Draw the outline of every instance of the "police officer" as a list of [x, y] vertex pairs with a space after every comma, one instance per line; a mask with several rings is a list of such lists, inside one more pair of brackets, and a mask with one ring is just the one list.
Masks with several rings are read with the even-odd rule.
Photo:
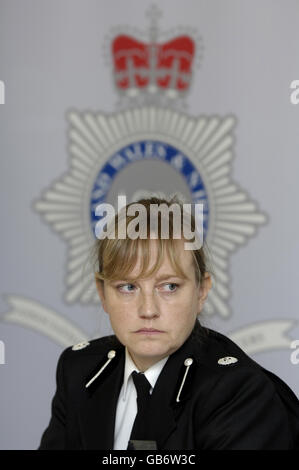
[[[102, 239], [97, 241], [97, 258], [99, 270], [96, 276], [97, 288], [104, 310], [108, 314], [115, 334], [75, 345], [64, 350], [59, 358], [56, 377], [57, 387], [52, 403], [52, 414], [50, 422], [41, 439], [39, 449], [155, 449], [159, 450], [218, 449], [299, 449], [299, 401], [287, 384], [274, 374], [260, 366], [227, 337], [201, 324], [199, 317], [212, 284], [211, 276], [207, 270], [203, 248], [196, 250], [185, 250], [184, 239], [164, 239], [160, 236], [155, 239]], [[141, 200], [149, 216], [150, 204], [157, 200]], [[126, 224], [132, 219], [127, 216]]]

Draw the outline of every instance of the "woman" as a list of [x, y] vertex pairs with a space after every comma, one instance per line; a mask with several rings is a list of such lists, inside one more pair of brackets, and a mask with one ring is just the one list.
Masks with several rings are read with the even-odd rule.
[[[199, 317], [212, 284], [211, 271], [207, 269], [204, 247], [191, 250], [185, 250], [186, 238], [175, 239], [174, 217], [169, 217], [169, 238], [161, 237], [162, 221], [160, 217], [155, 239], [148, 223], [146, 227], [146, 238], [101, 238], [96, 241], [98, 271], [95, 276], [98, 292], [104, 309], [109, 316], [115, 335], [96, 339], [65, 349], [59, 359], [57, 369], [57, 388], [52, 403], [52, 415], [49, 425], [43, 434], [39, 449], [165, 449], [169, 450], [208, 449], [299, 449], [299, 401], [287, 384], [274, 374], [260, 366], [227, 337], [200, 324]], [[177, 200], [151, 198], [138, 201], [145, 209], [145, 222], [149, 222], [151, 204], [178, 204]], [[128, 228], [134, 217], [126, 214], [122, 221], [117, 215], [114, 221], [118, 235], [121, 222]], [[182, 216], [180, 228], [182, 236], [185, 223]], [[191, 217], [193, 232], [195, 228], [195, 218]], [[181, 215], [184, 208], [179, 204]]]

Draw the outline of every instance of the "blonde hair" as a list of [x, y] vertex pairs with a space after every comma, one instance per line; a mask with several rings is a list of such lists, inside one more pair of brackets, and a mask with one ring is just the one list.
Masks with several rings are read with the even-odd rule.
[[[137, 263], [139, 255], [139, 250], [141, 250], [141, 270], [134, 279], [150, 276], [156, 272], [160, 267], [164, 259], [166, 253], [176, 273], [183, 278], [187, 277], [177, 261], [178, 257], [178, 242], [182, 241], [173, 237], [174, 228], [173, 223], [173, 215], [169, 210], [169, 237], [166, 239], [161, 237], [161, 216], [159, 220], [157, 237], [154, 242], [157, 242], [158, 248], [156, 259], [151, 270], [148, 269], [149, 263], [151, 259], [150, 230], [150, 208], [152, 204], [160, 205], [165, 203], [168, 208], [174, 203], [178, 205], [182, 216], [183, 210], [183, 205], [175, 195], [169, 200], [156, 197], [144, 198], [126, 205], [125, 209], [126, 213], [125, 224], [127, 229], [129, 224], [136, 217], [127, 214], [127, 209], [133, 204], [137, 203], [143, 205], [146, 211], [147, 227], [147, 238], [117, 238], [117, 234], [113, 239], [107, 237], [96, 240], [93, 249], [95, 253], [95, 260], [98, 270], [95, 270], [95, 278], [98, 283], [107, 280], [126, 279], [128, 274], [133, 270]], [[196, 282], [201, 284], [205, 274], [208, 270], [207, 265], [207, 257], [204, 248], [205, 242], [199, 249], [192, 249], [193, 263], [195, 272]], [[119, 216], [117, 213], [113, 221], [118, 233], [119, 223]], [[191, 229], [194, 233], [195, 227], [195, 219], [192, 213], [190, 217], [191, 223]], [[181, 234], [183, 227], [183, 217], [181, 217]], [[213, 270], [209, 269], [209, 273]]]

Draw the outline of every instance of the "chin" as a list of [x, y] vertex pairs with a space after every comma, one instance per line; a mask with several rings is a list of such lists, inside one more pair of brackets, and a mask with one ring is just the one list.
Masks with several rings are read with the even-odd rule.
[[134, 352], [140, 356], [149, 357], [156, 357], [169, 355], [170, 353], [171, 348], [167, 347], [169, 346], [164, 346], [160, 345], [160, 346], [151, 344], [153, 345], [146, 345], [148, 346], [143, 345], [139, 347], [134, 348]]

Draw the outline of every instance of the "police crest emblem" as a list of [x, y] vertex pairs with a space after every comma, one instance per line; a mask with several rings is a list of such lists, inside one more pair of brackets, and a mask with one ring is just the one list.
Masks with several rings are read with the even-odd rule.
[[[117, 110], [111, 113], [72, 110], [68, 111], [70, 164], [68, 172], [50, 186], [34, 204], [34, 208], [65, 241], [68, 246], [68, 255], [66, 269], [66, 287], [64, 297], [66, 303], [98, 304], [99, 300], [92, 271], [82, 279], [82, 266], [88, 257], [89, 250], [95, 239], [96, 207], [103, 202], [115, 203], [116, 194], [125, 194], [129, 202], [148, 195], [161, 193], [165, 195], [178, 194], [183, 201], [203, 204], [203, 221], [204, 235], [212, 252], [216, 281], [205, 304], [205, 312], [209, 315], [216, 314], [225, 319], [231, 315], [229, 262], [231, 254], [256, 234], [258, 227], [267, 222], [267, 217], [250, 197], [232, 178], [232, 165], [234, 154], [234, 133], [237, 121], [235, 115], [191, 116], [186, 110], [186, 99], [194, 83], [195, 68], [201, 63], [204, 43], [196, 31], [182, 27], [162, 34], [158, 27], [160, 11], [154, 5], [148, 12], [150, 24], [147, 32], [118, 27], [106, 38], [104, 47], [106, 60], [110, 65], [114, 86], [118, 97]], [[13, 308], [1, 318], [5, 321], [19, 323], [41, 332], [63, 345], [87, 341], [87, 334], [68, 320], [30, 300], [14, 296], [7, 296]], [[258, 348], [255, 343], [251, 352], [273, 347], [265, 322], [250, 328], [250, 335], [256, 336], [262, 332], [263, 340]], [[293, 324], [287, 321], [279, 324], [281, 340], [280, 345], [289, 346], [289, 339], [281, 335]], [[248, 337], [247, 331], [243, 331], [232, 338], [240, 343]], [[36, 315], [26, 316], [29, 310]]]

